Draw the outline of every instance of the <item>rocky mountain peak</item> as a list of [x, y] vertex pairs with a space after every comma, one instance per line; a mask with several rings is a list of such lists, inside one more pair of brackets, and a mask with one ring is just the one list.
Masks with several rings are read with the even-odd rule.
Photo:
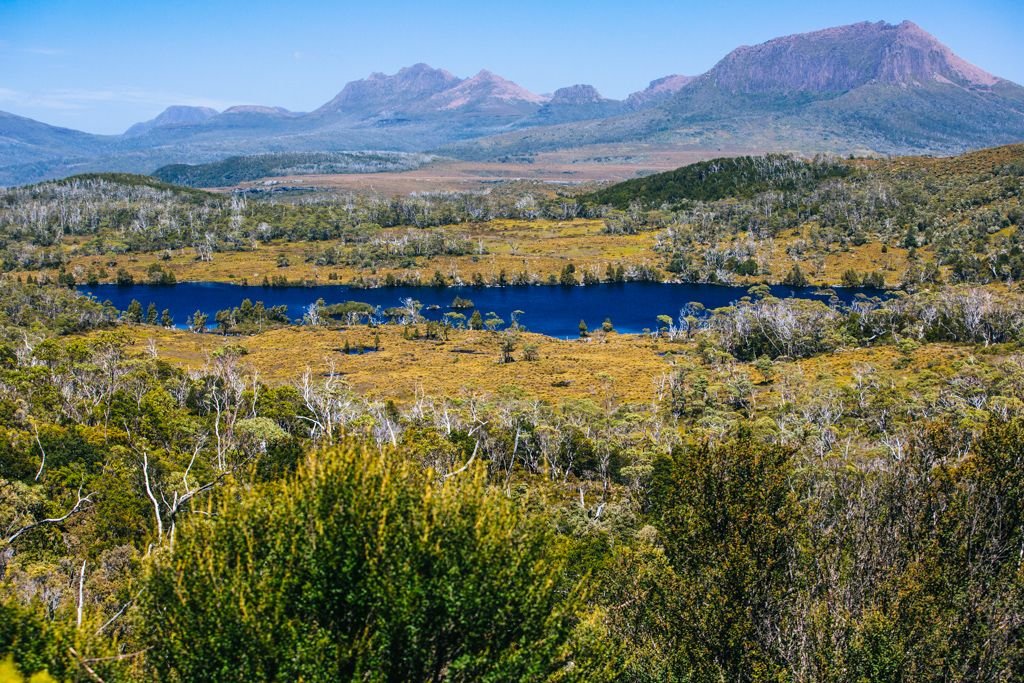
[[710, 70], [702, 79], [711, 82], [724, 91], [738, 93], [798, 93], [839, 94], [870, 83], [907, 86], [946, 82], [966, 87], [988, 87], [999, 80], [958, 57], [946, 46], [912, 22], [906, 21], [896, 25], [880, 22], [866, 22], [777, 38], [758, 45], [738, 47]]
[[594, 86], [587, 84], [577, 84], [570, 86], [561, 88], [555, 91], [549, 102], [554, 105], [569, 104], [575, 105], [597, 103], [605, 100]]
[[142, 134], [156, 128], [172, 126], [193, 125], [201, 123], [217, 115], [218, 111], [208, 107], [204, 107], [180, 105], [171, 105], [153, 119], [135, 124], [128, 129], [125, 134], [133, 136]]

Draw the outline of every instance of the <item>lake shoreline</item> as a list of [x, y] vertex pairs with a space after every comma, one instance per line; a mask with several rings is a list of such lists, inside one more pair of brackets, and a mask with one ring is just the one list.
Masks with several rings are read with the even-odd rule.
[[[285, 314], [290, 321], [303, 319], [319, 301], [328, 306], [350, 302], [369, 304], [378, 319], [396, 319], [400, 310], [405, 319], [420, 319], [457, 326], [470, 324], [470, 318], [477, 314], [482, 325], [492, 318], [501, 322], [492, 324], [502, 328], [514, 319], [528, 330], [554, 337], [576, 337], [581, 323], [594, 330], [607, 321], [620, 333], [633, 334], [657, 329], [664, 315], [674, 320], [685, 310], [710, 310], [732, 305], [750, 295], [751, 287], [717, 284], [631, 282], [568, 286], [509, 285], [488, 287], [475, 285], [360, 288], [343, 285], [321, 285], [313, 287], [247, 286], [215, 282], [150, 285], [145, 284], [81, 286], [76, 289], [124, 310], [135, 300], [145, 309], [152, 305], [159, 312], [166, 310], [177, 326], [198, 312], [206, 315], [211, 324], [217, 312], [239, 308], [246, 299], [252, 304], [261, 302], [266, 308], [284, 306]], [[884, 290], [802, 287], [764, 286], [762, 291], [776, 297], [814, 300], [829, 305], [850, 303], [862, 297], [888, 298], [892, 294]]]

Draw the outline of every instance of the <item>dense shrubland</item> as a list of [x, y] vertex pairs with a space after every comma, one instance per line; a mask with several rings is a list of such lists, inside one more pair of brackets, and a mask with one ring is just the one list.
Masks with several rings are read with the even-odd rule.
[[[617, 208], [606, 217], [607, 230], [612, 233], [658, 230], [656, 250], [665, 256], [668, 271], [688, 280], [727, 280], [735, 276], [767, 272], [766, 258], [772, 253], [771, 242], [785, 238], [788, 256], [822, 264], [826, 255], [870, 243], [928, 253], [957, 282], [981, 283], [1019, 280], [1024, 272], [1024, 255], [1019, 228], [1024, 217], [1024, 178], [1021, 161], [1024, 147], [1015, 146], [982, 151], [951, 159], [898, 159], [883, 161], [796, 160], [775, 156], [707, 161], [667, 173], [629, 181], [580, 198], [586, 204], [608, 204]], [[902, 274], [902, 285], [913, 286], [939, 278], [937, 269], [928, 274], [929, 263], [922, 259]], [[876, 272], [852, 273], [860, 280], [843, 284], [864, 284], [864, 276], [878, 278]], [[786, 234], [799, 231], [797, 239]]]
[[[654, 404], [621, 403], [598, 376], [604, 399], [580, 398], [551, 404], [509, 391], [471, 391], [446, 397], [421, 394], [402, 404], [355, 394], [335, 367], [316, 367], [284, 384], [265, 385], [245, 353], [260, 337], [230, 337], [197, 368], [186, 371], [150, 352], [130, 352], [125, 328], [113, 312], [61, 288], [4, 282], [0, 352], [0, 551], [0, 645], [26, 674], [45, 669], [58, 678], [120, 680], [366, 679], [371, 680], [1012, 680], [1024, 674], [1021, 554], [1024, 543], [1024, 358], [1020, 351], [1024, 314], [1014, 296], [961, 288], [927, 291], [838, 310], [819, 303], [773, 299], [756, 290], [734, 308], [704, 313], [691, 305], [639, 346], [656, 343], [668, 353]], [[319, 316], [361, 325], [369, 312], [351, 301]], [[259, 317], [254, 304], [239, 307], [228, 324], [244, 325]], [[507, 334], [496, 329], [457, 332], [494, 337], [496, 354]], [[397, 324], [421, 328], [413, 302]]]
[[584, 198], [594, 203], [610, 205], [624, 210], [637, 200], [652, 206], [680, 204], [689, 201], [712, 201], [730, 198], [751, 198], [768, 192], [791, 193], [813, 189], [824, 179], [847, 177], [854, 169], [837, 160], [825, 158], [805, 162], [786, 155], [771, 154], [760, 157], [745, 156], [700, 162], [671, 171], [626, 181], [593, 193]]
[[192, 187], [229, 187], [239, 183], [268, 177], [321, 174], [394, 172], [415, 169], [433, 160], [430, 155], [398, 152], [371, 152], [352, 151], [348, 152], [315, 152], [275, 153], [230, 157], [220, 161], [203, 164], [176, 164], [160, 167], [152, 175], [165, 182]]

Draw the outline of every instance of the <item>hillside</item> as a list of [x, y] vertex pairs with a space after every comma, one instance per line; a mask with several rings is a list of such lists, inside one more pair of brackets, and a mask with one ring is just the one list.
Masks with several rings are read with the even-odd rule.
[[154, 178], [82, 177], [0, 192], [0, 265], [20, 275], [79, 282], [174, 280], [294, 284], [338, 283], [357, 286], [550, 284], [570, 280], [588, 285], [631, 281], [799, 284], [915, 288], [939, 282], [1010, 286], [1024, 277], [1024, 204], [1024, 145], [1012, 145], [949, 158], [810, 159], [781, 155], [715, 159], [585, 193], [570, 187], [498, 183], [485, 192], [418, 193], [402, 196], [318, 193], [313, 200], [293, 201], [262, 187], [233, 196], [164, 185]]
[[421, 167], [432, 160], [430, 155], [392, 152], [342, 152], [324, 153], [310, 152], [306, 153], [282, 153], [232, 157], [214, 163], [194, 165], [180, 164], [164, 166], [153, 172], [153, 176], [169, 183], [194, 187], [227, 187], [243, 182], [270, 177], [319, 174], [370, 173], [408, 170]]
[[674, 171], [656, 174], [623, 182], [581, 197], [584, 201], [611, 205], [623, 210], [636, 201], [647, 206], [676, 205], [685, 201], [713, 201], [731, 197], [748, 199], [759, 193], [772, 191], [787, 192], [806, 191], [813, 188], [819, 181], [829, 178], [840, 178], [850, 174], [853, 168], [840, 162], [807, 162], [782, 155], [769, 155], [762, 157], [741, 157], [716, 159], [683, 167]]

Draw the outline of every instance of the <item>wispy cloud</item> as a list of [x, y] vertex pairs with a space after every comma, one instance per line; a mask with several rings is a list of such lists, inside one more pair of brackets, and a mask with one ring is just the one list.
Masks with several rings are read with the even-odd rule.
[[44, 47], [25, 47], [20, 49], [22, 52], [35, 55], [46, 56], [63, 56], [69, 53], [65, 50], [60, 48]]
[[231, 105], [227, 102], [213, 98], [185, 94], [128, 87], [110, 87], [94, 89], [55, 89], [31, 91], [0, 87], [0, 104], [65, 111], [86, 110], [102, 104], [121, 104], [165, 107], [173, 104], [211, 107], [217, 109], [223, 109]]
[[5, 39], [0, 39], [0, 50], [12, 53], [17, 53], [48, 57], [57, 57], [69, 55], [69, 51], [63, 48], [47, 45], [20, 45]]

